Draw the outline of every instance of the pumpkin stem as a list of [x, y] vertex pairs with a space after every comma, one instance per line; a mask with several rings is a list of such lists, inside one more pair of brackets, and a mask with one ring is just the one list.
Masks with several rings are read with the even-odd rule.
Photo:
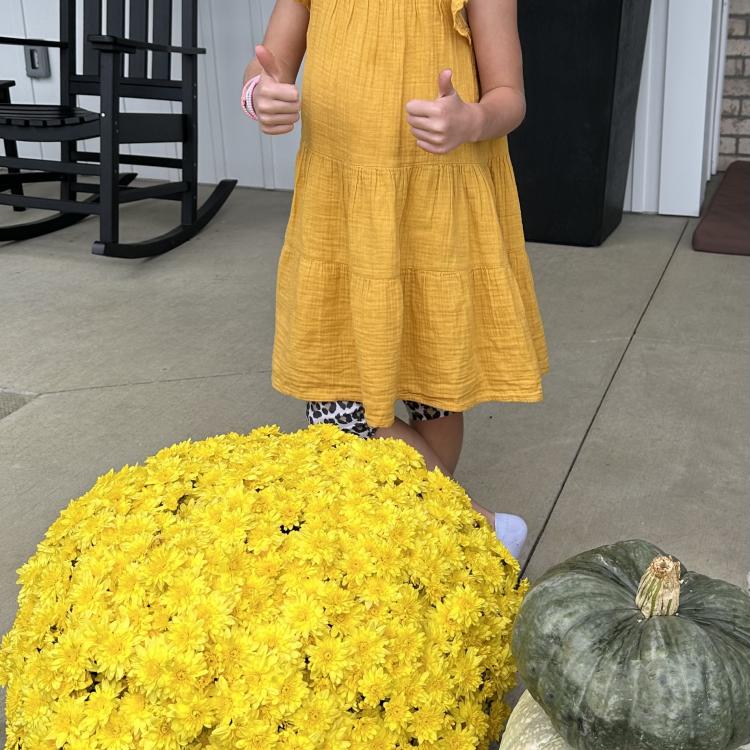
[[659, 556], [652, 561], [640, 581], [636, 599], [636, 605], [645, 617], [676, 614], [679, 605], [680, 589], [680, 563], [673, 558], [665, 556]]

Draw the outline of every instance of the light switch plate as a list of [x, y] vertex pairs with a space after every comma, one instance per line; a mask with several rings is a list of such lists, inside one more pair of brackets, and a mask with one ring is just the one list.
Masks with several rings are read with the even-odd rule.
[[31, 78], [48, 78], [51, 76], [50, 67], [49, 52], [47, 47], [33, 46], [25, 46], [24, 50], [27, 76]]

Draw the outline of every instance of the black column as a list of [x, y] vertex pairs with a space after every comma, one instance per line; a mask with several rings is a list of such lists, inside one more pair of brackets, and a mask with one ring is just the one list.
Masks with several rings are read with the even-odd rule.
[[527, 112], [525, 121], [509, 138], [527, 239], [542, 242], [591, 246], [601, 244], [621, 221], [635, 122], [635, 116], [651, 1], [645, 0], [525, 0], [518, 5], [519, 27], [524, 60]]

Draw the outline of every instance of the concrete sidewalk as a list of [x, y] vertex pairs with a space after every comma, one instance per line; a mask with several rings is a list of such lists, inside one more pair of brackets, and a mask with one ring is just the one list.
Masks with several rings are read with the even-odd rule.
[[[750, 258], [695, 253], [689, 245], [695, 222], [684, 218], [627, 215], [618, 231], [600, 249], [529, 245], [551, 356], [551, 371], [545, 380], [545, 402], [533, 405], [485, 404], [467, 413], [465, 448], [456, 477], [473, 497], [492, 508], [525, 515], [531, 532], [524, 554], [527, 575], [537, 576], [553, 563], [592, 546], [635, 537], [648, 539], [681, 559], [687, 567], [743, 586], [750, 563], [750, 439], [750, 294]], [[183, 247], [148, 262], [107, 259], [89, 254], [98, 229], [95, 219], [39, 240], [0, 246], [0, 388], [9, 414], [0, 420], [0, 633], [10, 628], [15, 610], [15, 570], [28, 558], [59, 511], [110, 468], [137, 462], [175, 441], [276, 423], [287, 432], [305, 427], [304, 403], [275, 393], [270, 384], [276, 268], [292, 194], [240, 188], [204, 233]], [[137, 240], [173, 225], [179, 206], [152, 202], [124, 206], [124, 238]], [[36, 212], [16, 214], [0, 206], [0, 223], [32, 220]]]

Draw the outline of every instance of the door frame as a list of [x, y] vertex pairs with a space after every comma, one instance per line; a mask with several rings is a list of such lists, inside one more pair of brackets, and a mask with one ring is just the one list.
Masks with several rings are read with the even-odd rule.
[[653, 0], [639, 96], [630, 172], [626, 194], [625, 211], [690, 216], [699, 216], [708, 180], [716, 171], [718, 155], [729, 0]]

